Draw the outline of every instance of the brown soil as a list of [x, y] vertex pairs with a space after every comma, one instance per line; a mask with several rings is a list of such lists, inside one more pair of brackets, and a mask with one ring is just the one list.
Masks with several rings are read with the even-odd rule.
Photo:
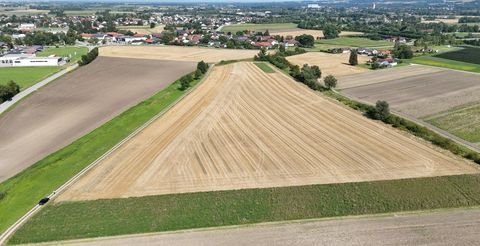
[[174, 81], [182, 75], [195, 70], [196, 63], [184, 62], [154, 61], [150, 60], [98, 57], [93, 63], [78, 69], [51, 83], [21, 102], [9, 112], [3, 114], [0, 120], [0, 181], [5, 180], [59, 149], [63, 147], [111, 119], [130, 107], [154, 94]]
[[343, 86], [364, 85], [345, 89], [342, 92], [355, 98], [369, 102], [374, 103], [378, 100], [385, 100], [397, 111], [419, 118], [445, 111], [451, 108], [480, 100], [480, 74], [476, 74], [415, 65], [401, 68], [389, 69], [384, 70], [379, 73], [368, 73], [339, 79], [341, 87]]

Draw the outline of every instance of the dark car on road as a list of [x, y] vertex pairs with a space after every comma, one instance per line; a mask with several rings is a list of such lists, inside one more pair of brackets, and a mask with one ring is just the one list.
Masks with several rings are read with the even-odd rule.
[[43, 205], [47, 203], [50, 199], [51, 198], [46, 197], [44, 198], [42, 198], [38, 203], [38, 205]]

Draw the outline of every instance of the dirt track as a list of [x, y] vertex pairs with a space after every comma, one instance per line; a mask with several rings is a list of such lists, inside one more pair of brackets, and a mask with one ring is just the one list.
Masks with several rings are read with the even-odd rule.
[[[328, 75], [341, 76], [362, 73], [367, 72], [367, 69], [356, 66], [352, 66], [348, 64], [350, 53], [338, 54], [330, 54], [322, 52], [309, 52], [304, 54], [292, 56], [287, 57], [287, 60], [296, 65], [303, 66], [304, 64], [315, 65], [320, 66], [322, 73], [322, 78]], [[359, 64], [363, 64], [371, 58], [367, 56], [358, 55], [358, 60]]]
[[480, 209], [470, 209], [417, 214], [405, 214], [381, 217], [350, 218], [314, 221], [286, 222], [271, 224], [254, 225], [246, 227], [215, 228], [198, 230], [123, 236], [61, 242], [62, 245], [102, 245], [106, 246], [139, 245], [166, 245], [170, 246], [203, 245], [277, 245], [337, 245], [341, 246], [352, 245], [477, 245], [480, 240]]
[[230, 65], [215, 67], [210, 76], [186, 98], [113, 153], [60, 196], [59, 200], [75, 200], [137, 196], [200, 191], [282, 186], [405, 178], [479, 172], [478, 168], [471, 164], [442, 153], [408, 135], [367, 119], [356, 112], [352, 111], [313, 92], [280, 73], [265, 74], [252, 63], [238, 63]]
[[198, 62], [202, 60], [206, 62], [213, 63], [219, 62], [222, 60], [228, 60], [252, 58], [260, 51], [256, 50], [244, 50], [222, 49], [209, 48], [191, 47], [169, 46], [108, 46], [100, 48], [100, 55], [103, 56], [116, 57], [149, 59], [183, 61], [191, 61]]
[[417, 118], [423, 117], [447, 110], [454, 107], [480, 100], [480, 75], [424, 66], [415, 65], [411, 66], [380, 71], [378, 73], [372, 72], [359, 75], [339, 78], [339, 82], [340, 88], [345, 88], [342, 93], [364, 101], [374, 103], [378, 100], [386, 100], [395, 110]]
[[3, 114], [0, 118], [0, 181], [5, 180], [53, 152], [61, 148], [94, 129], [135, 104], [147, 98], [168, 85], [182, 75], [195, 69], [196, 64], [189, 62], [173, 62], [132, 59], [124, 59], [99, 57], [91, 64], [81, 68], [51, 83], [21, 102], [12, 110]]

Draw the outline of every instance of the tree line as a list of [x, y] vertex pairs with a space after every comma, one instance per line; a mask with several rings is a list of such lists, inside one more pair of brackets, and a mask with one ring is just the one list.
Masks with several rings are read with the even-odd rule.
[[81, 66], [86, 65], [90, 63], [94, 60], [95, 60], [98, 55], [98, 49], [97, 47], [91, 50], [91, 51], [84, 55], [83, 54], [81, 58], [78, 62], [79, 65]]
[[[310, 88], [314, 90], [320, 90], [324, 89], [318, 82], [322, 75], [321, 69], [315, 65], [311, 66], [304, 64], [301, 68], [297, 65], [291, 64], [285, 57], [289, 55], [293, 55], [297, 52], [305, 52], [305, 50], [299, 48], [292, 52], [288, 53], [284, 51], [280, 51], [274, 54], [267, 54], [266, 49], [262, 48], [258, 54], [254, 56], [254, 61], [266, 61], [272, 64], [280, 69], [288, 72], [290, 76], [291, 76], [298, 81], [306, 85]], [[336, 79], [335, 84], [336, 86]]]
[[396, 128], [407, 131], [416, 136], [424, 139], [432, 143], [455, 154], [480, 164], [480, 154], [456, 143], [452, 140], [441, 135], [425, 127], [390, 113], [389, 104], [385, 101], [377, 101], [374, 107], [369, 105], [355, 101], [341, 95], [335, 94], [335, 99], [356, 110], [363, 112], [365, 116], [372, 119], [379, 120]]
[[208, 71], [209, 65], [205, 62], [202, 60], [197, 64], [197, 68], [193, 74], [192, 73], [182, 76], [179, 80], [180, 85], [179, 89], [183, 91], [184, 90], [188, 89], [191, 85], [192, 82], [199, 79]]
[[0, 83], [0, 103], [2, 103], [11, 100], [14, 96], [20, 92], [20, 86], [13, 81], [11, 80], [5, 85], [1, 85]]

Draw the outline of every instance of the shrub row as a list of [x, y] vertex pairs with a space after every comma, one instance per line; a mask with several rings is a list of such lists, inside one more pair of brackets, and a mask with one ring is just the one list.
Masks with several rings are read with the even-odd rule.
[[1, 85], [0, 83], [0, 103], [11, 100], [14, 96], [20, 92], [20, 86], [13, 81], [10, 81], [6, 84], [8, 85]]
[[[321, 76], [322, 72], [318, 66], [310, 66], [306, 64], [301, 68], [297, 65], [291, 64], [285, 57], [288, 53], [283, 52], [279, 52], [273, 55], [267, 54], [265, 49], [262, 49], [258, 55], [254, 56], [254, 61], [266, 61], [272, 64], [278, 68], [287, 72], [294, 78], [298, 81], [303, 83], [313, 90], [325, 89], [316, 82]], [[304, 53], [304, 49], [296, 49], [296, 52]]]
[[197, 68], [195, 72], [183, 76], [179, 79], [180, 83], [180, 85], [179, 89], [183, 91], [189, 88], [191, 83], [192, 82], [197, 79], [199, 79], [208, 71], [209, 65], [203, 61], [202, 61], [197, 64]]
[[[455, 154], [480, 164], [480, 154], [461, 145], [452, 140], [442, 136], [426, 127], [418, 125], [418, 124], [395, 115], [391, 114], [381, 121], [399, 129], [407, 131], [412, 134], [428, 141], [435, 145], [447, 150]], [[376, 111], [375, 107], [355, 101], [333, 92], [326, 92], [325, 94], [333, 97], [344, 104], [356, 110], [363, 112], [367, 117], [376, 119], [375, 118], [372, 113]]]
[[90, 63], [94, 60], [95, 60], [98, 55], [98, 49], [97, 47], [93, 49], [85, 55], [84, 55], [80, 58], [82, 59], [78, 61], [78, 64], [81, 66], [86, 65]]

